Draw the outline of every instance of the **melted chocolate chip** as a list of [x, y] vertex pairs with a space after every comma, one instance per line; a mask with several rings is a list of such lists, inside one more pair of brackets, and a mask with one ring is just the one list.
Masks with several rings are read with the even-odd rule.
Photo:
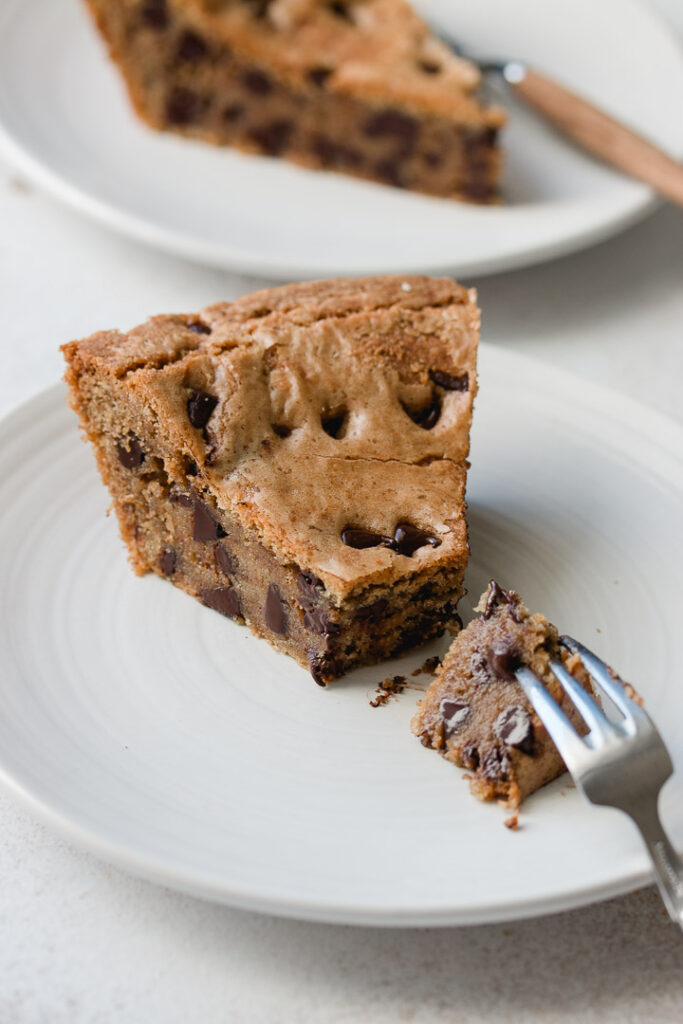
[[145, 0], [140, 9], [140, 15], [141, 21], [147, 26], [159, 30], [165, 29], [167, 27], [169, 20], [166, 0]]
[[480, 764], [481, 774], [486, 778], [495, 781], [507, 781], [510, 769], [510, 762], [509, 757], [505, 749], [496, 746], [489, 749], [483, 756]]
[[360, 528], [351, 528], [347, 527], [342, 531], [341, 535], [342, 543], [355, 549], [364, 549], [379, 546], [393, 547], [394, 543], [393, 538], [384, 536], [371, 531]]
[[340, 631], [339, 625], [330, 619], [329, 609], [325, 607], [310, 607], [305, 612], [303, 620], [304, 627], [315, 634], [328, 638], [338, 635]]
[[310, 673], [317, 684], [322, 687], [326, 686], [326, 680], [324, 679], [325, 669], [325, 658], [320, 656], [313, 650], [309, 650], [307, 655]]
[[242, 83], [247, 90], [253, 94], [258, 95], [265, 95], [271, 93], [274, 87], [272, 80], [267, 73], [256, 69], [248, 69], [243, 72], [241, 76]]
[[476, 770], [479, 765], [480, 757], [478, 749], [474, 743], [468, 743], [463, 749], [461, 755], [462, 766], [469, 770]]
[[439, 420], [441, 413], [441, 400], [438, 394], [434, 392], [428, 404], [418, 409], [413, 409], [402, 403], [402, 407], [412, 421], [424, 429], [429, 430], [433, 428]]
[[489, 583], [490, 589], [483, 615], [484, 620], [489, 619], [498, 605], [504, 601], [508, 606], [508, 610], [511, 617], [515, 622], [520, 623], [521, 621], [517, 613], [517, 606], [520, 600], [519, 595], [512, 591], [506, 591], [493, 579]]
[[471, 706], [465, 702], [454, 700], [445, 699], [440, 702], [439, 709], [443, 722], [445, 738], [448, 738], [464, 726], [471, 714]]
[[300, 571], [297, 577], [297, 583], [303, 606], [306, 608], [318, 601], [324, 589], [324, 585], [322, 581], [312, 573], [307, 571]]
[[467, 391], [469, 388], [469, 378], [468, 373], [457, 376], [438, 370], [429, 370], [429, 378], [437, 385], [442, 388], [449, 391]]
[[194, 507], [194, 500], [191, 495], [187, 494], [173, 488], [169, 493], [168, 499], [170, 503], [179, 505], [186, 508]]
[[194, 505], [193, 530], [193, 540], [201, 542], [214, 542], [226, 536], [226, 532], [220, 524], [214, 517], [208, 507], [199, 500], [195, 500]]
[[143, 462], [145, 458], [145, 453], [138, 439], [130, 433], [126, 441], [116, 442], [116, 450], [119, 461], [126, 469], [131, 469], [138, 468]]
[[511, 705], [501, 712], [494, 723], [493, 728], [494, 733], [506, 746], [518, 749], [528, 754], [532, 754], [534, 749], [534, 735], [530, 716], [526, 709], [519, 705]]
[[180, 126], [192, 124], [198, 120], [204, 106], [204, 102], [197, 94], [186, 88], [178, 86], [173, 88], [166, 101], [166, 117], [169, 123]]
[[491, 645], [486, 654], [486, 659], [489, 667], [496, 676], [507, 681], [515, 681], [515, 670], [520, 666], [520, 660], [511, 641], [497, 640]]
[[264, 617], [267, 627], [273, 632], [279, 635], [286, 635], [288, 630], [288, 626], [286, 610], [286, 606], [281, 596], [278, 586], [272, 583], [268, 588], [266, 596], [264, 611]]
[[409, 523], [399, 523], [396, 528], [394, 536], [394, 544], [395, 548], [399, 554], [409, 557], [413, 555], [416, 550], [427, 545], [434, 547], [440, 546], [441, 541], [437, 538], [416, 527]]
[[364, 132], [369, 138], [381, 138], [388, 137], [396, 139], [401, 142], [401, 149], [403, 153], [409, 152], [414, 146], [419, 130], [419, 122], [412, 116], [390, 109], [386, 109], [372, 116], [365, 125]]
[[187, 402], [187, 411], [188, 417], [192, 426], [198, 429], [203, 429], [206, 425], [214, 410], [218, 401], [217, 397], [202, 391], [192, 391]]
[[240, 604], [238, 596], [234, 588], [230, 587], [218, 587], [216, 588], [202, 588], [199, 592], [199, 596], [203, 604], [212, 609], [228, 617], [233, 618], [241, 616]]
[[311, 68], [307, 73], [307, 77], [310, 82], [320, 88], [324, 87], [325, 83], [332, 73], [332, 69], [325, 67], [317, 67], [315, 68]]
[[277, 156], [285, 149], [289, 141], [294, 127], [291, 121], [283, 119], [278, 119], [251, 130], [249, 134], [251, 139], [268, 155]]
[[177, 565], [177, 555], [174, 549], [170, 547], [165, 547], [162, 552], [159, 563], [161, 570], [166, 576], [170, 576], [175, 572]]
[[195, 333], [204, 335], [212, 333], [211, 327], [207, 325], [200, 321], [194, 321], [187, 324], [187, 328], [191, 331]]
[[190, 30], [185, 30], [179, 38], [176, 50], [176, 60], [182, 63], [196, 63], [202, 60], [208, 53], [208, 47], [205, 41], [196, 33]]
[[226, 575], [229, 576], [233, 575], [235, 571], [234, 561], [231, 555], [223, 545], [217, 543], [215, 549], [215, 557], [216, 563], [220, 571]]
[[381, 620], [385, 615], [389, 607], [389, 601], [385, 598], [379, 598], [369, 604], [358, 608], [356, 615], [357, 621], [369, 621], [376, 622]]

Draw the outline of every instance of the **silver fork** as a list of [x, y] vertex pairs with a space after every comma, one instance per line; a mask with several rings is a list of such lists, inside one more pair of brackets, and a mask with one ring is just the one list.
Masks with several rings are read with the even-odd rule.
[[629, 815], [638, 828], [652, 860], [655, 878], [665, 905], [672, 919], [683, 929], [683, 862], [674, 849], [662, 825], [658, 810], [659, 791], [674, 771], [670, 756], [654, 724], [641, 706], [628, 696], [624, 683], [605, 663], [583, 645], [570, 637], [564, 636], [561, 641], [565, 647], [579, 655], [592, 680], [613, 703], [623, 717], [617, 722], [610, 721], [599, 705], [573, 677], [560, 661], [551, 660], [551, 670], [580, 714], [589, 730], [584, 737], [580, 737], [567, 717], [533, 672], [525, 666], [517, 668], [515, 675], [532, 705], [546, 727], [577, 786], [593, 804], [615, 807]]

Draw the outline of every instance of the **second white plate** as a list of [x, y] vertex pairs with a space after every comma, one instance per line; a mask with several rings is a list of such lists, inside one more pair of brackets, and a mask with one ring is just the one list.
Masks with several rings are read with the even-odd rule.
[[[507, 206], [488, 209], [416, 195], [336, 175], [301, 169], [276, 160], [250, 156], [149, 131], [135, 118], [121, 83], [79, 0], [4, 0], [0, 14], [0, 144], [29, 175], [77, 208], [125, 234], [193, 259], [274, 278], [323, 277], [335, 274], [446, 270], [464, 274], [479, 274], [526, 264], [576, 249], [612, 234], [641, 216], [653, 202], [650, 191], [582, 155], [509, 99], [510, 123], [505, 133]], [[514, 5], [507, 0], [423, 0], [417, 6], [476, 55], [521, 57], [563, 80], [675, 154], [683, 153], [680, 97], [683, 93], [683, 60], [675, 40], [651, 13], [632, 0], [518, 0]]]
[[[450, 924], [511, 918], [572, 906], [634, 887], [647, 879], [648, 863], [634, 828], [616, 812], [589, 806], [563, 778], [533, 796], [524, 807], [520, 832], [506, 831], [500, 807], [475, 802], [457, 769], [422, 747], [408, 729], [418, 694], [410, 690], [383, 708], [368, 706], [374, 687], [387, 673], [409, 673], [430, 651], [358, 672], [322, 691], [295, 662], [157, 578], [136, 578], [128, 567], [114, 521], [105, 517], [108, 499], [60, 386], [36, 398], [0, 422], [0, 775], [32, 809], [72, 839], [134, 873], [205, 897], [256, 910], [320, 920], [388, 925]], [[605, 656], [637, 685], [668, 743], [678, 772], [663, 792], [662, 814], [679, 846], [683, 846], [683, 693], [679, 684], [683, 495], [681, 429], [630, 401], [508, 352], [483, 346], [468, 491], [472, 556], [464, 612], [492, 575]]]

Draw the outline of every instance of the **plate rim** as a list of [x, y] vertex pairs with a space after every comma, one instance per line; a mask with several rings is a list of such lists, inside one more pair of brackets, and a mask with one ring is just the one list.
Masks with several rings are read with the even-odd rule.
[[[627, 893], [651, 881], [649, 866], [620, 875], [612, 881], [581, 886], [558, 894], [502, 903], [481, 903], [475, 908], [422, 909], [357, 906], [344, 902], [282, 897], [282, 893], [269, 895], [262, 887], [257, 891], [228, 885], [214, 878], [176, 869], [153, 857], [140, 854], [131, 846], [105, 838], [95, 828], [89, 829], [53, 808], [6, 768], [0, 754], [0, 784], [18, 800], [33, 816], [79, 848], [84, 849], [129, 874], [210, 901], [249, 911], [298, 920], [379, 927], [447, 927], [518, 920], [569, 910]], [[683, 492], [683, 424], [636, 399], [562, 368], [549, 367], [544, 361], [500, 346], [483, 343], [482, 348], [538, 373], [553, 371], [566, 386], [580, 387], [592, 408], [598, 406], [609, 419], [625, 422], [647, 441], [658, 446], [681, 467], [681, 480], [674, 483]], [[36, 408], [66, 408], [64, 382], [55, 382], [14, 404], [0, 416], [0, 432], [15, 418]]]
[[[65, 205], [118, 235], [192, 262], [244, 274], [266, 277], [279, 281], [316, 278], [321, 272], [312, 269], [314, 260], [304, 263], [283, 256], [276, 259], [264, 253], [257, 257], [246, 254], [226, 243], [219, 244], [171, 229], [119, 208], [116, 204], [89, 193], [46, 164], [14, 135], [2, 119], [0, 110], [0, 154], [37, 186]], [[486, 275], [527, 267], [588, 248], [620, 233], [636, 224], [664, 203], [650, 187], [638, 182], [639, 194], [622, 202], [618, 211], [589, 227], [567, 231], [561, 238], [541, 243], [528, 243], [517, 251], [503, 256], [489, 256], [467, 261], [422, 261], [415, 263], [383, 264], [383, 273], [447, 273], [461, 276]], [[674, 44], [683, 63], [683, 50], [676, 34], [666, 21], [640, 0], [626, 1]], [[375, 262], [371, 264], [336, 264], [324, 268], [324, 276], [356, 276], [379, 272]]]

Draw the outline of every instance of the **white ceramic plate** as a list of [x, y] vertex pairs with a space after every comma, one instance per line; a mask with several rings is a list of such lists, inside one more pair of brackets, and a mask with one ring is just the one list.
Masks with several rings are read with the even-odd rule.
[[[136, 578], [128, 567], [113, 519], [106, 519], [107, 497], [59, 386], [27, 403], [0, 423], [0, 665], [0, 776], [40, 815], [72, 839], [131, 872], [210, 899], [273, 913], [338, 922], [426, 925], [505, 919], [573, 906], [637, 886], [647, 879], [647, 862], [634, 830], [617, 812], [591, 807], [563, 778], [529, 799], [519, 833], [504, 829], [502, 809], [474, 801], [459, 771], [420, 745], [408, 728], [419, 694], [411, 689], [383, 708], [368, 706], [375, 685], [389, 672], [408, 673], [439, 645], [389, 665], [363, 670], [322, 691], [295, 662], [157, 578]], [[683, 431], [679, 427], [613, 394], [502, 350], [483, 348], [468, 500], [472, 555], [467, 584], [474, 599], [491, 575], [519, 588], [530, 604], [610, 658], [638, 686], [667, 740], [679, 772], [664, 790], [663, 813], [677, 843], [683, 847], [683, 695], [679, 683]]]
[[[508, 206], [488, 209], [406, 193], [336, 175], [300, 169], [276, 160], [249, 156], [150, 131], [135, 119], [120, 81], [79, 0], [4, 0], [0, 14], [0, 140], [9, 156], [41, 184], [77, 208], [123, 233], [194, 259], [275, 278], [438, 269], [477, 275], [533, 262], [588, 245], [630, 224], [653, 205], [650, 191], [581, 155], [527, 112], [511, 105], [510, 127], [506, 133]], [[477, 0], [423, 0], [418, 6], [477, 54], [519, 56], [556, 75], [678, 155], [683, 153], [683, 122], [680, 116], [683, 62], [676, 42], [648, 11], [632, 0]]]

